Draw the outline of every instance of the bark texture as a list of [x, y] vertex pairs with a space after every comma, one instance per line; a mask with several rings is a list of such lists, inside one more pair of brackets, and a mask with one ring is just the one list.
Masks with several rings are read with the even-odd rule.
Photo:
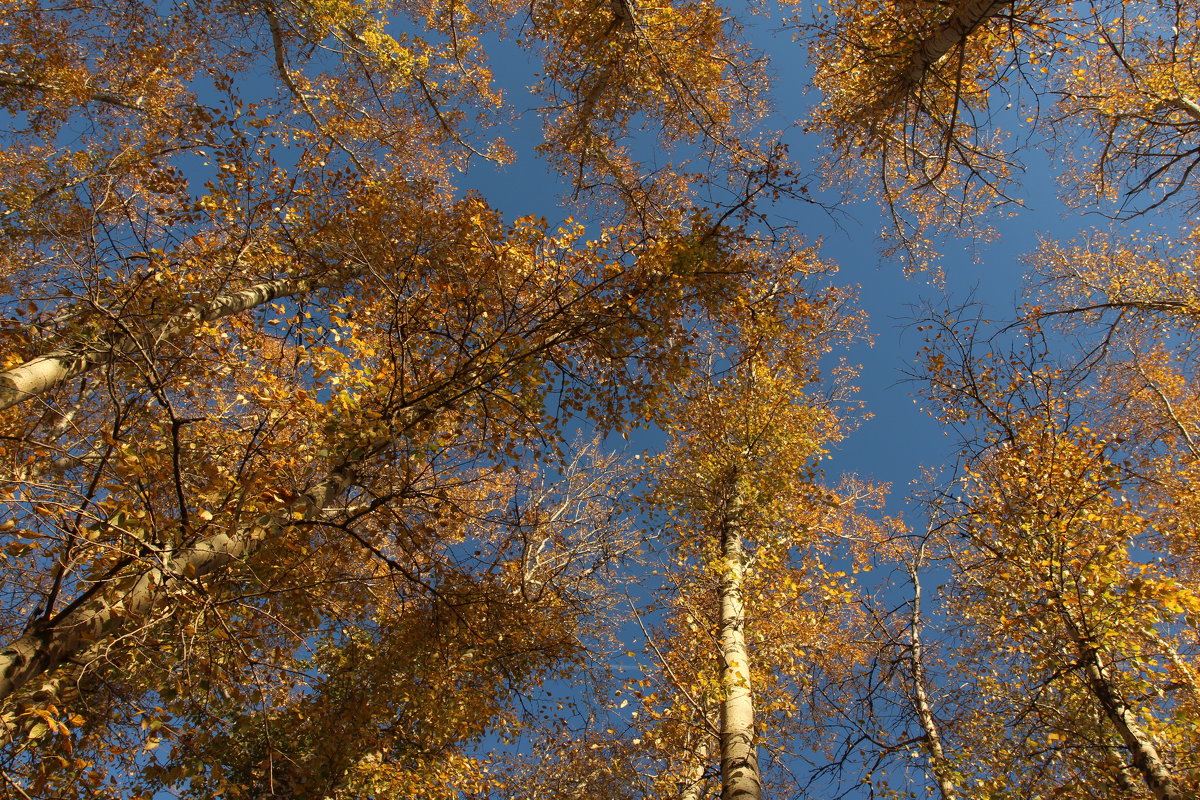
[[97, 583], [95, 593], [75, 601], [56, 617], [38, 624], [0, 651], [0, 702], [6, 700], [30, 680], [63, 664], [94, 643], [112, 637], [121, 630], [142, 620], [160, 598], [235, 561], [244, 559], [278, 536], [296, 519], [312, 519], [350, 485], [353, 471], [347, 466], [332, 471], [325, 479], [277, 513], [264, 515], [232, 533], [222, 533], [204, 538], [164, 558], [162, 565], [115, 580], [112, 584]]
[[940, 732], [933, 714], [932, 708], [926, 689], [927, 681], [923, 663], [923, 650], [921, 636], [921, 585], [917, 571], [914, 566], [909, 572], [914, 589], [910, 635], [910, 649], [913, 704], [923, 732], [932, 770], [942, 800], [958, 800], [942, 743]]
[[890, 82], [890, 88], [873, 104], [876, 111], [892, 108], [915, 89], [923, 84], [931, 68], [964, 42], [968, 36], [993, 17], [1014, 4], [1014, 0], [965, 0], [956, 6], [952, 14], [931, 33], [915, 45], [908, 62]]
[[310, 279], [284, 278], [279, 280], [261, 283], [236, 292], [219, 296], [207, 303], [191, 305], [178, 314], [160, 322], [143, 334], [120, 333], [110, 336], [104, 342], [57, 350], [34, 358], [17, 367], [0, 373], [0, 411], [43, 394], [92, 369], [106, 365], [178, 335], [193, 325], [223, 318], [266, 304], [282, 297], [295, 296], [317, 287], [317, 282]]
[[404, 403], [391, 413], [392, 428], [347, 451], [322, 480], [277, 512], [260, 515], [254, 522], [229, 532], [206, 537], [172, 552], [159, 554], [161, 565], [94, 583], [91, 589], [52, 618], [33, 624], [26, 633], [0, 650], [0, 704], [34, 677], [49, 671], [75, 657], [93, 643], [109, 639], [127, 627], [138, 624], [166, 594], [257, 552], [266, 543], [278, 538], [297, 520], [313, 520], [353, 483], [355, 474], [374, 456], [399, 437], [468, 394], [503, 378], [525, 360], [543, 356], [560, 344], [588, 333], [584, 325], [579, 329], [554, 332], [539, 341], [530, 336], [525, 349], [507, 361], [480, 366], [468, 358], [455, 373]]
[[722, 800], [761, 800], [761, 783], [757, 758], [749, 654], [745, 638], [745, 615], [743, 597], [745, 561], [742, 514], [744, 502], [739, 476], [734, 472], [726, 486], [727, 497], [720, 524], [723, 571], [720, 583], [720, 607], [719, 630], [722, 665], [721, 681], [723, 693], [720, 711], [720, 731]]
[[709, 733], [709, 720], [700, 717], [696, 736], [689, 751], [685, 774], [678, 796], [680, 800], [703, 800], [703, 792], [705, 784], [704, 775], [710, 754]]
[[1162, 759], [1149, 735], [1141, 728], [1134, 711], [1127, 706], [1114, 686], [1101, 653], [1093, 647], [1082, 644], [1080, 663], [1087, 685], [1106, 716], [1116, 729], [1129, 752], [1133, 766], [1141, 775], [1157, 800], [1183, 800], [1184, 796], [1178, 786], [1170, 769]]

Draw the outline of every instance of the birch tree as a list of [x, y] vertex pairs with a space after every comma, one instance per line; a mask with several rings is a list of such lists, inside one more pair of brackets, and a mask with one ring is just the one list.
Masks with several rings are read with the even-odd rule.
[[811, 129], [822, 133], [831, 146], [826, 173], [831, 184], [850, 185], [879, 198], [891, 217], [885, 238], [889, 252], [916, 269], [936, 261], [937, 238], [953, 232], [976, 236], [990, 231], [980, 219], [990, 209], [1025, 203], [1020, 186], [1028, 142], [1049, 142], [1067, 205], [1099, 205], [1115, 217], [1141, 213], [1163, 206], [1190, 207], [1194, 202], [1194, 127], [1196, 4], [1191, 2], [1104, 3], [1098, 2], [967, 2], [952, 3], [835, 3], [827, 16], [798, 15], [798, 32], [807, 39], [824, 101], [811, 117]]
[[[1187, 680], [1177, 683], [1172, 675], [1189, 673], [1195, 644], [1186, 623], [1198, 602], [1194, 578], [1160, 538], [1158, 517], [1182, 497], [1167, 502], [1152, 478], [1171, 456], [1158, 445], [1150, 445], [1142, 388], [1131, 394], [1130, 365], [1106, 351], [1104, 359], [1057, 363], [1041, 357], [1037, 338], [1015, 344], [1007, 355], [981, 354], [983, 339], [966, 323], [934, 322], [926, 361], [931, 395], [949, 418], [973, 431], [959, 482], [941, 500], [946, 552], [956, 569], [953, 612], [979, 640], [968, 653], [1000, 665], [988, 677], [976, 662], [962, 668], [976, 675], [984, 704], [975, 720], [981, 727], [974, 748], [998, 748], [985, 784], [997, 792], [1025, 792], [1021, 764], [1037, 764], [1040, 784], [1092, 785], [1097, 796], [1125, 796], [1131, 790], [1160, 798], [1185, 797], [1194, 792], [1196, 721]], [[1013, 736], [982, 720], [988, 713], [1022, 721]]]
[[232, 796], [347, 797], [376, 793], [445, 797], [489, 790], [493, 780], [484, 756], [472, 748], [489, 729], [503, 730], [509, 738], [537, 723], [518, 707], [514, 694], [533, 694], [547, 678], [564, 679], [602, 636], [585, 628], [604, 629], [608, 574], [637, 546], [626, 517], [616, 510], [628, 473], [593, 442], [579, 445], [567, 459], [537, 472], [480, 475], [481, 486], [462, 497], [460, 547], [426, 551], [417, 565], [395, 546], [374, 554], [378, 569], [370, 606], [326, 630], [311, 657], [297, 657], [291, 669], [306, 676], [307, 692], [297, 693], [295, 681], [270, 682], [260, 688], [270, 696], [248, 710], [226, 700], [213, 708], [192, 702], [187, 708], [195, 730], [173, 746], [167, 766], [151, 773], [165, 788], [181, 774], [204, 777], [193, 781], [190, 794], [205, 798], [219, 784]]
[[[834, 540], [849, 511], [817, 478], [817, 463], [826, 449], [843, 435], [838, 398], [813, 395], [807, 388], [816, 380], [818, 359], [848, 327], [839, 293], [805, 293], [776, 276], [758, 297], [730, 311], [714, 339], [717, 356], [678, 388], [665, 423], [670, 437], [664, 455], [654, 464], [652, 500], [678, 553], [669, 639], [672, 657], [649, 652], [669, 704], [649, 711], [664, 726], [645, 735], [681, 746], [669, 733], [681, 719], [692, 720], [691, 746], [680, 752], [681, 771], [664, 775], [678, 797], [700, 796], [704, 759], [710, 751], [719, 761], [722, 798], [757, 798], [767, 795], [760, 753], [764, 745], [790, 749], [795, 731], [785, 720], [797, 711], [784, 687], [804, 681], [812, 661], [822, 661], [831, 650], [848, 656], [838, 645], [853, 616], [847, 606], [853, 592], [846, 575], [827, 566]], [[718, 666], [712, 674], [704, 666], [715, 658]], [[801, 264], [796, 276], [814, 270]]]

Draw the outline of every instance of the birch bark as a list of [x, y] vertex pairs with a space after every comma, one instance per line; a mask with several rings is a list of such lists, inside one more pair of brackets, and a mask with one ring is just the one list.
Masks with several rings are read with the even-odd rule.
[[[63, 87], [43, 82], [22, 73], [0, 70], [0, 87], [16, 88], [45, 93], [64, 91]], [[140, 98], [130, 99], [115, 93], [90, 88], [85, 92], [85, 97], [94, 102], [103, 103], [135, 111], [146, 111], [146, 105]]]
[[706, 719], [701, 719], [699, 728], [688, 758], [686, 771], [682, 787], [679, 793], [679, 800], [703, 800], [703, 792], [705, 784], [704, 775], [710, 752], [708, 727], [710, 723]]
[[132, 354], [142, 347], [149, 347], [178, 335], [193, 325], [223, 318], [260, 306], [280, 298], [301, 294], [322, 285], [312, 279], [284, 278], [255, 285], [236, 292], [218, 296], [207, 303], [191, 305], [178, 314], [159, 323], [146, 333], [137, 335], [125, 332], [112, 335], [105, 342], [57, 350], [35, 357], [16, 367], [0, 373], [0, 411], [39, 396], [88, 371], [111, 363]]
[[722, 665], [721, 681], [723, 696], [720, 708], [720, 731], [722, 800], [761, 800], [761, 783], [757, 759], [749, 653], [745, 639], [745, 614], [743, 596], [745, 557], [743, 542], [743, 513], [744, 499], [738, 473], [734, 471], [726, 488], [726, 502], [719, 525], [723, 560], [720, 584], [720, 609], [719, 630]]
[[1095, 648], [1081, 644], [1081, 665], [1088, 686], [1103, 711], [1115, 728], [1130, 753], [1131, 761], [1158, 800], [1183, 800], [1183, 795], [1177, 784], [1171, 771], [1162, 759], [1151, 739], [1138, 723], [1136, 715], [1125, 703], [1112, 685], [1111, 679], [1101, 654]]
[[913, 702], [924, 735], [932, 769], [942, 800], [958, 800], [950, 774], [949, 764], [946, 758], [939, 729], [934, 716], [926, 688], [927, 682], [923, 660], [923, 648], [921, 636], [921, 585], [915, 563], [909, 570], [914, 590], [910, 634], [910, 650]]
[[353, 475], [351, 465], [346, 464], [330, 472], [325, 478], [278, 513], [264, 515], [231, 533], [221, 533], [204, 538], [166, 557], [161, 565], [119, 579], [110, 585], [97, 582], [95, 594], [86, 594], [69, 605], [54, 618], [36, 625], [0, 651], [0, 702], [4, 701], [31, 679], [61, 665], [95, 642], [107, 639], [147, 614], [162, 597], [235, 561], [246, 558], [277, 537], [296, 519], [311, 520], [350, 485]]
[[983, 24], [1013, 4], [1014, 0], [966, 0], [958, 5], [951, 16], [917, 44], [907, 64], [891, 81], [891, 88], [872, 104], [874, 111], [887, 111], [924, 82], [929, 70]]
[[1183, 800], [1183, 795], [1171, 771], [1162, 758], [1150, 737], [1140, 726], [1135, 711], [1124, 702], [1118, 689], [1114, 685], [1103, 655], [1068, 614], [1062, 612], [1061, 619], [1079, 654], [1078, 667], [1082, 672], [1086, 685], [1102, 711], [1118, 733], [1129, 752], [1133, 768], [1137, 770], [1157, 800]]
[[597, 320], [586, 320], [575, 327], [548, 333], [540, 341], [531, 328], [523, 349], [505, 361], [481, 365], [469, 357], [458, 371], [405, 403], [392, 414], [394, 427], [348, 450], [322, 480], [278, 512], [265, 514], [230, 533], [218, 533], [163, 556], [163, 563], [144, 571], [93, 583], [93, 588], [72, 602], [51, 619], [34, 624], [26, 633], [0, 650], [0, 704], [31, 679], [64, 663], [95, 642], [107, 639], [146, 615], [161, 598], [180, 586], [210, 574], [261, 549], [264, 544], [281, 536], [296, 520], [312, 520], [352, 484], [355, 474], [369, 459], [408, 431], [467, 395], [504, 378], [528, 360], [540, 358], [559, 345], [603, 328]]

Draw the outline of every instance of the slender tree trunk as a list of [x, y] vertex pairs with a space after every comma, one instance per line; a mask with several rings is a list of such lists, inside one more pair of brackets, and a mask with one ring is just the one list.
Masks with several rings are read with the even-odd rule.
[[1182, 96], [1170, 101], [1172, 106], [1182, 111], [1196, 121], [1200, 121], [1200, 104], [1195, 100], [1186, 96]]
[[61, 665], [95, 642], [110, 638], [128, 624], [135, 623], [145, 616], [162, 596], [170, 594], [175, 588], [204, 577], [237, 560], [246, 558], [277, 537], [296, 519], [312, 519], [350, 485], [353, 472], [348, 465], [334, 470], [323, 480], [280, 512], [261, 516], [252, 524], [243, 526], [232, 533], [222, 533], [204, 538], [174, 553], [160, 566], [127, 576], [70, 605], [55, 618], [37, 624], [0, 652], [0, 702], [4, 701], [31, 679]]
[[1140, 773], [1157, 800], [1183, 800], [1184, 796], [1178, 786], [1171, 771], [1163, 761], [1148, 734], [1140, 727], [1135, 712], [1126, 705], [1113, 685], [1102, 655], [1096, 648], [1080, 642], [1081, 656], [1080, 663], [1087, 685], [1106, 716], [1117, 730], [1129, 752], [1133, 765]]
[[680, 800], [703, 800], [703, 792], [705, 783], [704, 774], [710, 757], [710, 745], [709, 722], [704, 716], [700, 716], [699, 723], [699, 729], [688, 755], [685, 774], [678, 796]]
[[957, 800], [954, 786], [939, 731], [926, 690], [927, 683], [923, 662], [923, 650], [921, 636], [921, 586], [916, 564], [909, 568], [914, 590], [910, 634], [910, 648], [913, 704], [924, 735], [932, 771], [937, 782], [942, 800]]
[[761, 784], [757, 758], [749, 654], [745, 639], [745, 618], [743, 592], [745, 562], [742, 515], [744, 500], [738, 474], [734, 472], [727, 487], [727, 500], [720, 523], [720, 536], [723, 559], [720, 586], [720, 607], [719, 630], [722, 665], [721, 683], [723, 694], [720, 710], [720, 732], [722, 800], [761, 800]]
[[983, 24], [1013, 4], [1014, 0], [965, 0], [956, 6], [953, 13], [928, 36], [916, 44], [907, 65], [892, 79], [886, 92], [873, 103], [874, 111], [884, 111], [896, 104], [924, 82], [929, 70]]
[[[346, 452], [340, 462], [322, 480], [277, 512], [267, 513], [233, 531], [216, 534], [162, 555], [162, 565], [92, 584], [93, 589], [71, 603], [52, 618], [34, 623], [23, 635], [0, 651], [0, 704], [31, 679], [56, 668], [96, 642], [109, 639], [129, 625], [137, 624], [170, 591], [213, 573], [260, 550], [264, 544], [279, 538], [296, 520], [313, 520], [353, 483], [355, 474], [370, 456], [384, 448], [400, 434], [395, 432], [379, 436]], [[398, 412], [400, 430], [416, 424], [466, 391], [448, 381], [439, 391], [429, 391], [418, 404]], [[501, 372], [497, 371], [468, 384], [472, 387], [482, 386]]]
[[232, 293], [219, 296], [207, 303], [191, 305], [178, 314], [160, 322], [145, 334], [116, 333], [103, 342], [58, 350], [36, 357], [19, 366], [0, 373], [0, 411], [47, 392], [79, 375], [132, 354], [142, 347], [149, 348], [161, 341], [176, 336], [195, 324], [212, 321], [260, 306], [280, 298], [298, 295], [317, 287], [319, 283], [313, 279], [285, 278], [262, 283]]
[[1142, 629], [1142, 633], [1147, 639], [1162, 650], [1168, 660], [1178, 673], [1179, 681], [1177, 685], [1187, 691], [1196, 702], [1200, 704], [1200, 678], [1172, 643], [1159, 634], [1151, 625]]
[[1133, 774], [1133, 769], [1120, 757], [1120, 751], [1115, 749], [1106, 760], [1107, 765], [1111, 767], [1113, 782], [1121, 797], [1126, 798], [1145, 798], [1145, 789], [1143, 784], [1139, 782]]

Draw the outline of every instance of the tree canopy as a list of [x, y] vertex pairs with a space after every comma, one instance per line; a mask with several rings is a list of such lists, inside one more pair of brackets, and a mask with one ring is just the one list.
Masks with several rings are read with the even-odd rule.
[[[909, 797], [1184, 799], [1200, 792], [1199, 404], [1195, 365], [1200, 4], [1192, 2], [842, 2], [728, 8], [710, 0], [523, 3], [332, 0], [64, 4], [1, 0], [0, 74], [0, 787], [10, 797], [624, 798]], [[871, 197], [882, 211], [880, 257], [923, 281], [954, 274], [953, 237], [993, 238], [1038, 188], [1024, 172], [1053, 171], [1066, 208], [1105, 222], [1027, 246], [1027, 294], [999, 310], [943, 299], [917, 315], [924, 342], [908, 369], [921, 400], [957, 446], [936, 452], [909, 504], [867, 475], [829, 474], [830, 456], [871, 412], [845, 348], [879, 333], [855, 305], [856, 264], [834, 265], [802, 231], [836, 230], [843, 202]], [[808, 59], [804, 75], [775, 75], [769, 58], [788, 52]], [[475, 191], [477, 174], [504, 169], [504, 190]], [[818, 154], [811, 163], [789, 150], [802, 129]], [[524, 188], [548, 171], [558, 199]]]

